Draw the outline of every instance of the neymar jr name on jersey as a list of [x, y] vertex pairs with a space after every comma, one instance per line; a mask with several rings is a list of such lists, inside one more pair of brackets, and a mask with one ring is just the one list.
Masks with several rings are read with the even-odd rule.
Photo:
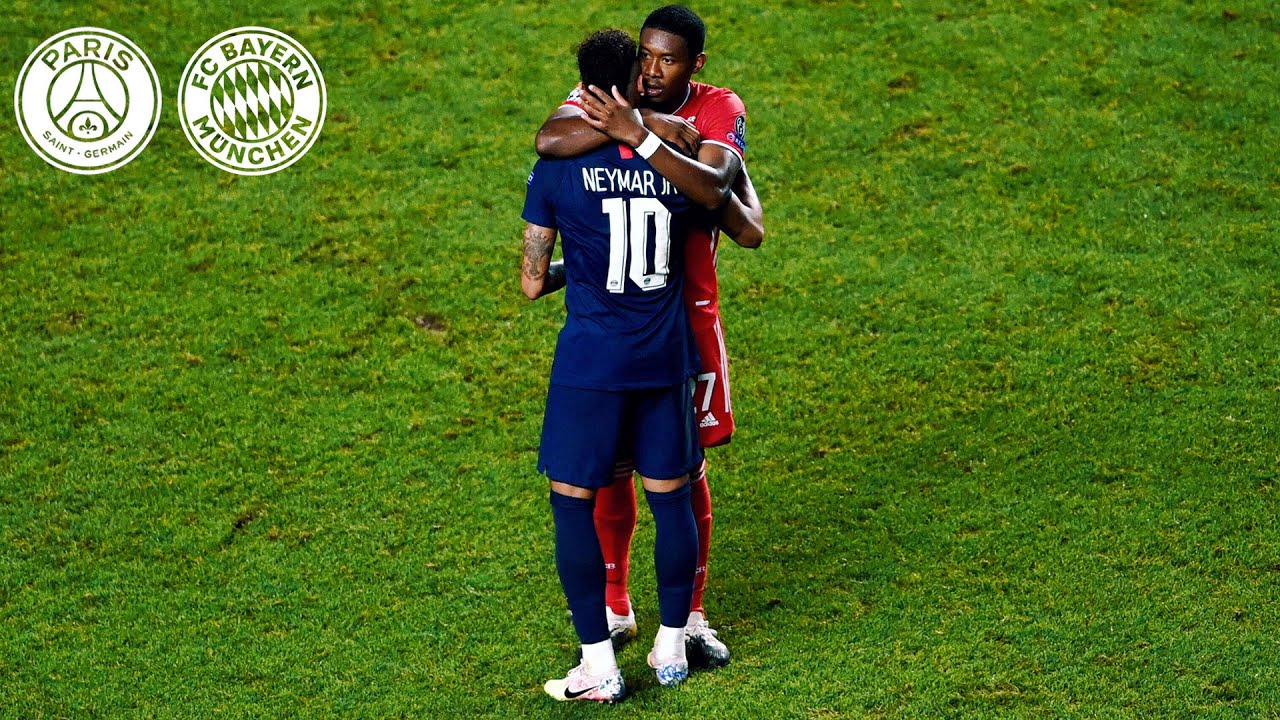
[[[651, 170], [636, 170], [602, 167], [585, 167], [580, 170], [584, 189], [593, 193], [630, 193], [653, 197], [678, 194], [677, 190], [666, 180]], [[656, 186], [661, 188], [661, 194], [655, 191]], [[661, 185], [657, 186], [658, 181]]]

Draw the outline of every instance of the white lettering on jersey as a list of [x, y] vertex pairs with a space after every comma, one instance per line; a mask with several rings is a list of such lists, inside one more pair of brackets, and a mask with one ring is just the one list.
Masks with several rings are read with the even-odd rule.
[[[630, 170], [615, 168], [582, 168], [583, 188], [592, 193], [628, 193], [654, 197], [658, 196], [655, 172], [648, 170]], [[675, 189], [663, 178], [661, 189], [663, 195], [675, 194]]]

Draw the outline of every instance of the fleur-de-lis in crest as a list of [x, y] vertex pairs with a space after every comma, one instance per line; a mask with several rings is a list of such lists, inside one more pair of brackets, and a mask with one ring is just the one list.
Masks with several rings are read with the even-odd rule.
[[86, 117], [82, 125], [76, 128], [85, 134], [90, 135], [96, 133], [97, 129], [90, 119]]

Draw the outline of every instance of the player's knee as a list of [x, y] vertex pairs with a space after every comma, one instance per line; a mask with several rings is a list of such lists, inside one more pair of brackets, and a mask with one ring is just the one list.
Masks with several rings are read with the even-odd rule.
[[642, 485], [647, 492], [654, 493], [667, 493], [679, 490], [687, 485], [690, 477], [686, 474], [674, 479], [657, 479], [642, 477]]
[[550, 483], [550, 489], [553, 494], [573, 498], [589, 500], [594, 499], [596, 494], [596, 490], [592, 488], [587, 488], [568, 484], [552, 480]]

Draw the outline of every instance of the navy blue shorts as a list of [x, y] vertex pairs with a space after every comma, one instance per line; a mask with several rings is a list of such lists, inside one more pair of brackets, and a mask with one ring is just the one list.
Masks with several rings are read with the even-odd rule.
[[621, 391], [589, 390], [553, 384], [549, 388], [537, 469], [552, 480], [586, 488], [604, 487], [613, 481], [615, 460], [633, 456], [638, 474], [651, 479], [672, 479], [687, 474], [700, 463], [703, 457], [695, 424], [691, 384], [684, 383], [663, 388]]

